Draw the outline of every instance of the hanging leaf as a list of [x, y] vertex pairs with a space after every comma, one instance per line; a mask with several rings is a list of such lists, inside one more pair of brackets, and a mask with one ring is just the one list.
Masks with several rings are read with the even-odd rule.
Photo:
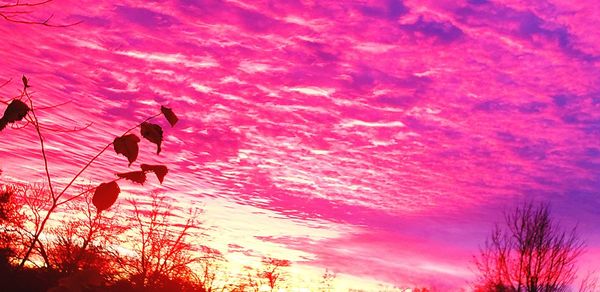
[[24, 88], [29, 88], [30, 86], [28, 84], [28, 78], [27, 80], [26, 76], [23, 75], [22, 77], [22, 81], [24, 86]]
[[27, 114], [30, 109], [24, 102], [17, 99], [13, 99], [7, 107], [3, 115], [0, 119], [0, 132], [4, 129], [8, 123], [13, 123], [22, 120]]
[[120, 189], [118, 185], [115, 181], [112, 181], [107, 183], [101, 183], [96, 189], [92, 198], [92, 202], [99, 212], [107, 209], [113, 205], [117, 198], [120, 192]]
[[147, 122], [143, 122], [141, 125], [141, 134], [144, 138], [153, 143], [157, 145], [157, 154], [159, 154], [161, 150], [161, 145], [163, 138], [163, 132], [162, 128], [158, 125]]
[[158, 179], [161, 184], [163, 183], [164, 178], [168, 172], [168, 168], [164, 165], [152, 165], [142, 164], [141, 167], [142, 171], [147, 172], [154, 172]]
[[172, 110], [171, 108], [166, 108], [168, 107], [161, 106], [161, 111], [171, 126], [173, 128], [178, 121], [179, 120]]
[[115, 138], [113, 142], [114, 149], [117, 154], [121, 154], [128, 158], [129, 163], [129, 167], [136, 160], [139, 152], [139, 148], [138, 144], [141, 140], [134, 134], [129, 134], [119, 137]]
[[132, 181], [136, 183], [143, 184], [146, 180], [146, 173], [143, 171], [134, 171], [132, 172], [122, 173], [118, 173], [116, 174], [118, 177]]

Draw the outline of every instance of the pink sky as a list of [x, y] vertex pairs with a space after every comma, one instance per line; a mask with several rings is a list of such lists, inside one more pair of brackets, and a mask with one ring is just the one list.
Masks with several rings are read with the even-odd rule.
[[[195, 206], [205, 208], [205, 223], [214, 239], [211, 245], [237, 260], [242, 252], [254, 259], [263, 255], [290, 258], [295, 264], [403, 286], [430, 285], [451, 290], [466, 286], [472, 277], [472, 257], [504, 210], [527, 199], [550, 201], [555, 215], [566, 225], [578, 224], [590, 250], [581, 260], [588, 262], [600, 254], [600, 96], [600, 5], [595, 1], [301, 1], [118, 1], [54, 1], [36, 13], [40, 18], [55, 13], [55, 22], [84, 21], [68, 29], [0, 23], [0, 80], [14, 79], [0, 91], [3, 100], [18, 93], [20, 75], [28, 75], [38, 103], [47, 105], [72, 101], [58, 109], [44, 111], [41, 117], [46, 124], [73, 127], [93, 123], [87, 130], [71, 134], [47, 134], [51, 168], [57, 179], [67, 179], [105, 144], [163, 104], [173, 108], [182, 121], [168, 132], [160, 157], [151, 156], [152, 147], [144, 149], [142, 163], [168, 162], [171, 170], [164, 184], [151, 186], [178, 200], [180, 207]], [[42, 170], [32, 130], [1, 132], [0, 161], [4, 180], [41, 180]], [[109, 152], [84, 177], [87, 181], [100, 182], [114, 178], [114, 171], [128, 171], [123, 157]], [[123, 187], [134, 196], [145, 195], [135, 185]]]

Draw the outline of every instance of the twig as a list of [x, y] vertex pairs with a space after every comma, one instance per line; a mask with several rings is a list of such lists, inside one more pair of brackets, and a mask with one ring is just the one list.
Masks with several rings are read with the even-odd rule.
[[[113, 142], [110, 142], [85, 165], [84, 166], [73, 178], [67, 185], [59, 194], [58, 197], [61, 197], [81, 174], [102, 154], [112, 145], [113, 145]], [[124, 132], [121, 136], [125, 135], [134, 129], [137, 128], [143, 124], [143, 123], [161, 115], [161, 113], [158, 113], [146, 119], [142, 122]]]
[[57, 104], [53, 105], [44, 107], [37, 107], [38, 110], [43, 110], [56, 108], [70, 103], [73, 101], [71, 100], [70, 100]]
[[46, 153], [45, 149], [44, 140], [39, 126], [39, 122], [35, 113], [33, 102], [31, 98], [27, 92], [26, 86], [24, 86], [24, 92], [27, 97], [29, 101], [30, 107], [30, 111], [33, 117], [34, 121], [34, 126], [38, 135], [40, 142], [42, 155], [43, 157], [45, 170], [47, 178], [50, 191], [54, 201], [56, 201], [54, 190], [52, 186], [52, 182], [48, 166], [48, 162]]
[[17, 19], [13, 17], [14, 14], [21, 15], [30, 13], [30, 11], [10, 11], [10, 9], [28, 7], [32, 7], [41, 6], [53, 1], [54, 0], [44, 0], [46, 1], [21, 3], [18, 0], [15, 4], [10, 4], [0, 5], [0, 10], [5, 10], [0, 12], [0, 17], [10, 22], [22, 24], [39, 25], [50, 27], [68, 27], [72, 26], [77, 25], [84, 21], [79, 21], [67, 24], [53, 24], [49, 22], [54, 16], [52, 13], [49, 17], [42, 21], [33, 21], [27, 20]]
[[25, 3], [21, 3], [18, 1], [14, 4], [8, 4], [2, 5], [1, 4], [0, 9], [5, 8], [25, 7], [31, 7], [43, 5], [53, 1], [54, 0], [47, 0], [43, 1], [37, 2], [30, 3], [32, 2]]
[[72, 23], [66, 24], [53, 24], [49, 23], [49, 22], [53, 16], [53, 15], [43, 21], [31, 21], [15, 19], [2, 13], [0, 13], [0, 17], [4, 18], [7, 21], [14, 23], [23, 24], [36, 25], [40, 25], [50, 27], [56, 27], [63, 28], [77, 25], [82, 23], [84, 21], [83, 20]]
[[12, 81], [12, 78], [9, 79], [0, 85], [0, 88], [5, 86]]
[[69, 133], [81, 131], [86, 129], [93, 125], [93, 122], [91, 122], [89, 123], [83, 127], [80, 128], [66, 129], [53, 128], [45, 126], [40, 125], [40, 128], [54, 132], [65, 133]]

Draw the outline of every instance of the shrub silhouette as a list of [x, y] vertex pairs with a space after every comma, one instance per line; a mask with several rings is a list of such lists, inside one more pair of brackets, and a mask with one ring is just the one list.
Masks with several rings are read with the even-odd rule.
[[[158, 113], [142, 121], [115, 138], [94, 156], [60, 189], [55, 185], [46, 154], [46, 147], [43, 132], [51, 129], [39, 123], [34, 100], [28, 90], [31, 86], [30, 81], [23, 76], [23, 86], [19, 96], [3, 102], [6, 106], [0, 121], [3, 125], [0, 135], [7, 135], [9, 131], [33, 128], [38, 137], [46, 182], [33, 184], [24, 183], [0, 184], [0, 255], [2, 260], [0, 284], [6, 291], [126, 291], [214, 291], [218, 290], [245, 291], [257, 291], [263, 286], [275, 290], [283, 280], [289, 261], [264, 257], [261, 270], [248, 271], [248, 278], [218, 272], [224, 259], [218, 251], [200, 245], [194, 246], [188, 239], [192, 229], [197, 228], [197, 211], [191, 211], [185, 222], [173, 225], [170, 205], [157, 195], [152, 193], [150, 205], [130, 200], [133, 212], [116, 212], [112, 210], [120, 194], [119, 181], [124, 180], [143, 185], [151, 173], [161, 184], [169, 172], [166, 165], [139, 164], [138, 170], [116, 173], [116, 178], [102, 183], [94, 187], [76, 186], [75, 181], [104, 153], [112, 149], [125, 158], [128, 166], [133, 166], [139, 159], [139, 146], [145, 140], [155, 145], [157, 153], [161, 151], [164, 132], [161, 125], [149, 122], [162, 115], [170, 126], [176, 126], [178, 119], [171, 109], [162, 106]], [[122, 253], [123, 247], [129, 248], [129, 253]], [[59, 212], [62, 216], [53, 216]]]
[[[163, 135], [163, 131], [161, 126], [149, 123], [149, 121], [161, 115], [165, 117], [172, 127], [176, 124], [177, 118], [171, 109], [161, 107], [161, 111], [129, 129], [123, 134], [115, 138], [115, 140], [107, 145], [97, 154], [88, 161], [60, 192], [54, 188], [46, 154], [44, 139], [42, 133], [43, 128], [37, 117], [33, 99], [28, 90], [31, 86], [28, 79], [23, 75], [23, 88], [20, 95], [9, 102], [0, 121], [2, 126], [1, 130], [8, 124], [26, 120], [27, 124], [33, 125], [39, 139], [47, 182], [47, 186], [50, 196], [46, 202], [39, 202], [47, 205], [40, 208], [45, 211], [45, 215], [41, 215], [35, 227], [31, 241], [21, 259], [20, 266], [23, 267], [38, 244], [42, 256], [48, 265], [48, 257], [44, 255], [42, 243], [39, 238], [44, 231], [48, 221], [57, 208], [69, 202], [82, 196], [92, 189], [82, 191], [78, 194], [66, 198], [66, 194], [72, 185], [95, 160], [112, 146], [117, 154], [121, 154], [127, 157], [130, 165], [137, 159], [139, 149], [137, 145], [141, 140], [131, 131], [139, 127], [141, 128], [141, 135], [149, 141], [158, 145], [159, 153]], [[102, 183], [94, 189], [92, 203], [97, 207], [96, 220], [101, 220], [102, 212], [113, 205], [121, 191], [117, 183], [119, 179], [127, 179], [142, 184], [146, 181], [146, 173], [151, 172], [155, 173], [161, 183], [168, 170], [166, 166], [160, 165], [148, 165], [142, 164], [140, 171], [125, 173], [117, 173], [118, 179]], [[88, 241], [82, 247], [87, 247]], [[36, 210], [39, 215], [40, 210]]]
[[118, 271], [111, 258], [114, 252], [111, 248], [118, 241], [118, 237], [127, 229], [119, 224], [118, 212], [114, 212], [110, 215], [96, 216], [96, 211], [91, 201], [91, 193], [87, 193], [82, 202], [72, 202], [65, 212], [69, 212], [71, 218], [59, 220], [59, 225], [48, 230], [50, 239], [46, 244], [47, 254], [51, 268], [63, 274], [70, 274], [80, 271], [93, 271], [107, 279], [111, 279]]
[[13, 244], [18, 240], [18, 236], [13, 232], [23, 227], [24, 220], [18, 212], [19, 208], [15, 200], [15, 187], [8, 185], [0, 185], [0, 272], [7, 272], [10, 268], [10, 258], [14, 256]]
[[[218, 251], [202, 246], [202, 257], [193, 256], [193, 247], [186, 239], [191, 228], [195, 227], [197, 213], [193, 213], [183, 225], [170, 225], [168, 221], [172, 214], [161, 198], [153, 195], [150, 210], [143, 210], [134, 200], [133, 226], [125, 226], [138, 231], [137, 236], [132, 240], [134, 256], [124, 255], [110, 245], [124, 243], [118, 236], [125, 233], [124, 227], [115, 221], [116, 211], [109, 215], [120, 194], [119, 180], [126, 180], [144, 185], [148, 173], [153, 173], [161, 184], [168, 172], [167, 166], [140, 164], [140, 170], [116, 173], [117, 178], [73, 193], [74, 183], [101, 155], [113, 147], [116, 154], [124, 156], [128, 162], [128, 167], [137, 161], [141, 139], [131, 131], [139, 128], [141, 137], [156, 145], [157, 155], [161, 152], [164, 132], [162, 127], [150, 121], [162, 115], [173, 128], [179, 120], [172, 109], [161, 106], [160, 112], [148, 118], [116, 137], [84, 165], [63, 188], [56, 188], [46, 154], [46, 147], [43, 131], [54, 130], [39, 122], [37, 114], [39, 110], [28, 90], [31, 86], [29, 79], [22, 76], [23, 88], [19, 96], [0, 103], [6, 105], [0, 120], [0, 135], [12, 130], [33, 127], [39, 140], [46, 180], [43, 184], [0, 184], [0, 290], [5, 291], [224, 291], [258, 291], [266, 283], [273, 291], [284, 279], [284, 268], [290, 265], [289, 261], [263, 257], [263, 269], [248, 272], [248, 278], [228, 275], [219, 280], [217, 273], [224, 259]], [[30, 9], [48, 4], [53, 0], [6, 3], [0, 4], [0, 19], [15, 23], [60, 27], [70, 26], [79, 23], [57, 24], [51, 21], [53, 16], [40, 20], [33, 19], [22, 8]], [[57, 212], [63, 213], [74, 212], [80, 218], [54, 218]], [[201, 272], [197, 273], [189, 266], [194, 263], [199, 264]], [[51, 221], [61, 223], [57, 227], [47, 223]]]
[[177, 217], [172, 213], [170, 204], [163, 198], [154, 193], [148, 206], [142, 206], [138, 201], [128, 200], [134, 209], [129, 219], [130, 224], [129, 229], [132, 233], [126, 235], [130, 236], [129, 243], [133, 245], [129, 247], [134, 256], [119, 255], [117, 259], [119, 269], [125, 273], [125, 277], [130, 281], [133, 288], [145, 291], [153, 289], [168, 291], [168, 285], [178, 285], [180, 290], [193, 287], [198, 283], [192, 283], [195, 276], [190, 267], [194, 263], [198, 263], [201, 259], [192, 253], [193, 247], [188, 238], [191, 234], [192, 229], [196, 228], [198, 221], [198, 212], [192, 209], [183, 223], [173, 222]]

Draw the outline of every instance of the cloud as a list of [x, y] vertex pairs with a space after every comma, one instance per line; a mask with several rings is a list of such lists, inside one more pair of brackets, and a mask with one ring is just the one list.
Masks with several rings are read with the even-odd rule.
[[462, 7], [456, 10], [458, 19], [472, 25], [485, 25], [493, 28], [501, 32], [507, 32], [514, 36], [527, 41], [534, 45], [543, 45], [549, 43], [558, 48], [565, 54], [571, 57], [588, 61], [594, 61], [599, 57], [585, 52], [579, 46], [576, 37], [571, 33], [567, 27], [556, 22], [548, 21], [531, 11], [527, 10], [518, 10], [506, 5], [493, 2], [487, 2], [480, 5]]
[[436, 41], [442, 44], [445, 44], [457, 41], [462, 38], [464, 34], [461, 29], [449, 22], [445, 22], [431, 21], [425, 20], [423, 16], [420, 16], [416, 22], [409, 24], [405, 24], [401, 25], [401, 28], [413, 34], [417, 33], [429, 37], [436, 39]]
[[382, 0], [380, 1], [375, 1], [374, 5], [366, 5], [358, 6], [357, 8], [360, 12], [366, 16], [380, 18], [388, 20], [395, 20], [399, 17], [407, 13], [408, 9], [401, 0]]
[[118, 5], [116, 8], [117, 15], [118, 14], [129, 21], [147, 28], [165, 28], [171, 26], [179, 22], [171, 16], [158, 12], [146, 8], [125, 6]]
[[[144, 163], [168, 163], [170, 171], [163, 187], [183, 205], [211, 201], [212, 214], [222, 225], [209, 230], [216, 239], [222, 226], [229, 236], [222, 250], [256, 257], [277, 243], [288, 247], [311, 265], [339, 267], [351, 273], [400, 282], [448, 282], [450, 292], [470, 277], [461, 273], [501, 211], [522, 198], [550, 199], [565, 220], [581, 220], [586, 234], [598, 234], [597, 194], [600, 178], [598, 69], [590, 64], [576, 37], [585, 32], [577, 15], [556, 6], [548, 10], [487, 1], [470, 1], [466, 4], [389, 1], [293, 1], [177, 1], [150, 7], [143, 0], [105, 10], [98, 1], [80, 2], [65, 0], [62, 5], [90, 22], [58, 31], [24, 25], [16, 35], [12, 25], [1, 26], [0, 58], [6, 79], [28, 74], [42, 106], [72, 101], [63, 108], [41, 112], [40, 117], [53, 125], [93, 124], [88, 130], [68, 134], [44, 133], [51, 151], [50, 161], [57, 178], [64, 180], [73, 173], [73, 164], [83, 163], [117, 134], [156, 112], [159, 103], [174, 108], [181, 121], [174, 129], [165, 126], [165, 148], [159, 157], [147, 154]], [[0, 139], [0, 165], [5, 179], [18, 179], [25, 174], [41, 180], [43, 167], [30, 161], [40, 158], [34, 134], [27, 129], [10, 131], [10, 139]], [[84, 178], [96, 181], [114, 178], [117, 158], [107, 152]], [[18, 81], [0, 89], [3, 98], [15, 95]], [[317, 231], [332, 231], [323, 242], [313, 239]], [[600, 239], [590, 243], [596, 248]]]

